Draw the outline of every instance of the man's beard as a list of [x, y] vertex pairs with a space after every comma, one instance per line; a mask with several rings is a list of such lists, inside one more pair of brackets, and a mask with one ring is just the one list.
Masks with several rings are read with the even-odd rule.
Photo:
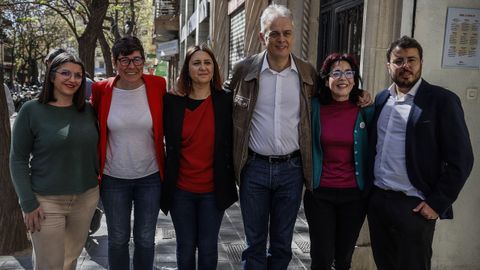
[[417, 77], [412, 81], [408, 81], [401, 79], [405, 73], [409, 73], [413, 76], [415, 75], [410, 71], [405, 70], [401, 70], [398, 77], [392, 77], [392, 79], [396, 85], [400, 88], [411, 88], [417, 83], [421, 76], [421, 73], [419, 72]]

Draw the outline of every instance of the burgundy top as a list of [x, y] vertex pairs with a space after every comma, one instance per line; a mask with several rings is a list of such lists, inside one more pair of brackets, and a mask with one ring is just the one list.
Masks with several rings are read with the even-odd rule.
[[322, 174], [320, 181], [320, 187], [339, 188], [353, 188], [357, 187], [355, 177], [355, 173], [353, 151], [353, 133], [355, 123], [359, 109], [356, 105], [347, 100], [341, 102], [333, 101], [329, 104], [320, 107], [320, 115], [321, 133], [320, 137], [323, 154]]
[[213, 169], [214, 145], [214, 113], [212, 99], [209, 97], [193, 110], [186, 108], [183, 122], [183, 126], [181, 142], [180, 159], [179, 175], [177, 187], [188, 192], [199, 193], [214, 192]]

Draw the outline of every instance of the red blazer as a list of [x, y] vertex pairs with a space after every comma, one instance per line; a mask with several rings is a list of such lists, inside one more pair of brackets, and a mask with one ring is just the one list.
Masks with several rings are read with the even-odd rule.
[[[153, 130], [157, 160], [160, 175], [163, 182], [164, 177], [164, 162], [165, 158], [164, 147], [163, 116], [163, 97], [166, 92], [166, 82], [164, 78], [157, 76], [143, 74], [143, 79], [145, 83], [148, 102], [151, 114], [153, 125]], [[112, 98], [112, 91], [116, 81], [119, 77], [109, 77], [108, 79], [96, 82], [92, 85], [92, 89], [91, 102], [96, 112], [99, 124], [99, 139], [98, 154], [100, 162], [99, 181], [101, 181], [101, 176], [103, 173], [106, 157], [108, 131], [107, 126], [107, 121]]]

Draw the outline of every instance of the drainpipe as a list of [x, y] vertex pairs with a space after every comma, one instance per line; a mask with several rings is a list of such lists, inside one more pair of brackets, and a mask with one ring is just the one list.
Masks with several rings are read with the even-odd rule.
[[414, 38], [415, 31], [415, 27], [416, 13], [417, 0], [414, 0], [413, 2], [412, 23], [411, 33], [411, 37]]

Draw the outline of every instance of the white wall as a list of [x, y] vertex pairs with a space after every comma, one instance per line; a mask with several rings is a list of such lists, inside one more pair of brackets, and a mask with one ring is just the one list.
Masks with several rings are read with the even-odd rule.
[[[447, 7], [472, 8], [480, 9], [480, 0], [422, 0], [417, 2], [415, 18], [414, 38], [418, 40], [424, 49], [423, 76], [428, 82], [442, 86], [456, 93], [461, 99], [475, 154], [475, 161], [473, 170], [464, 188], [454, 206], [454, 220], [450, 221], [446, 220], [438, 221], [434, 241], [434, 253], [432, 263], [433, 269], [442, 270], [450, 269], [461, 270], [480, 269], [480, 153], [480, 69], [463, 69], [451, 68], [445, 69], [441, 67]], [[476, 88], [478, 92], [477, 98], [469, 101], [466, 97], [466, 88]], [[402, 34], [411, 34], [411, 24], [402, 24]], [[402, 10], [408, 21], [412, 12], [408, 10]], [[404, 7], [414, 7], [408, 4], [409, 0]]]

